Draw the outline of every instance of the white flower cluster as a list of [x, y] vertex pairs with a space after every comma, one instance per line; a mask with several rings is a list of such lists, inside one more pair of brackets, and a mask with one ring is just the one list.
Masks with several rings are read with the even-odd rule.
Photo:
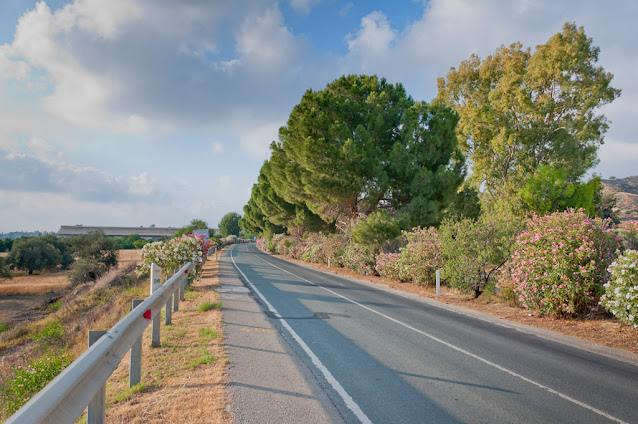
[[[164, 270], [165, 275], [169, 276], [178, 271], [185, 263], [192, 262], [198, 265], [198, 275], [201, 268], [199, 265], [202, 261], [204, 256], [204, 246], [202, 240], [196, 237], [184, 235], [167, 241], [160, 241], [146, 244], [140, 251], [141, 262], [138, 266], [137, 271], [138, 275], [145, 275], [150, 273], [151, 264], [155, 263]], [[193, 275], [189, 275], [189, 279], [192, 280], [198, 276]]]
[[638, 251], [634, 250], [627, 250], [614, 261], [607, 270], [611, 273], [610, 281], [604, 285], [605, 293], [601, 298], [600, 303], [618, 319], [638, 329]]

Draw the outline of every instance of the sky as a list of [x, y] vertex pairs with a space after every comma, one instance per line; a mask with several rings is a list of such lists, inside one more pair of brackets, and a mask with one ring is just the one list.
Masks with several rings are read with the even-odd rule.
[[0, 4], [0, 231], [57, 231], [61, 225], [134, 226], [182, 226], [197, 217], [216, 227], [224, 214], [234, 211], [241, 214], [272, 142], [306, 89], [319, 90], [343, 74], [375, 74], [403, 84], [415, 100], [431, 101], [436, 95], [437, 79], [474, 53], [484, 58], [500, 46], [518, 42], [533, 49], [561, 30], [564, 22], [575, 22], [600, 48], [599, 64], [614, 75], [612, 85], [622, 90], [621, 97], [599, 110], [612, 122], [599, 153], [600, 163], [593, 171], [604, 178], [638, 175], [638, 138], [634, 135], [638, 114], [637, 0], [431, 0], [427, 1], [267, 0], [86, 0], [64, 1], [3, 0]]

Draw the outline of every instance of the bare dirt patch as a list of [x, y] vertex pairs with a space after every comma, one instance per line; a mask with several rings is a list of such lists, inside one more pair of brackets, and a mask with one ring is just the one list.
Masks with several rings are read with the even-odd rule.
[[390, 288], [416, 294], [422, 297], [433, 299], [444, 303], [463, 307], [495, 316], [500, 318], [550, 330], [559, 333], [587, 340], [607, 346], [638, 353], [638, 330], [622, 324], [612, 318], [602, 316], [585, 319], [560, 319], [544, 316], [537, 311], [531, 311], [507, 305], [498, 295], [483, 295], [477, 299], [455, 291], [447, 287], [441, 287], [441, 296], [436, 296], [435, 288], [408, 283], [403, 283], [374, 276], [362, 276], [348, 269], [333, 267], [329, 268], [322, 264], [313, 264], [285, 257], [286, 259], [332, 272], [338, 274], [365, 280], [375, 283], [381, 284]]
[[185, 301], [179, 303], [179, 311], [172, 314], [173, 325], [161, 327], [161, 348], [150, 348], [150, 326], [143, 334], [142, 385], [136, 390], [128, 390], [128, 376], [129, 356], [126, 356], [107, 384], [107, 423], [230, 423], [231, 419], [226, 410], [227, 401], [225, 387], [227, 380], [225, 373], [226, 359], [221, 322], [221, 312], [218, 308], [200, 312], [199, 307], [206, 302], [217, 303], [221, 299], [214, 288], [219, 287], [218, 262], [212, 259], [204, 265], [202, 280], [191, 285], [185, 294]]

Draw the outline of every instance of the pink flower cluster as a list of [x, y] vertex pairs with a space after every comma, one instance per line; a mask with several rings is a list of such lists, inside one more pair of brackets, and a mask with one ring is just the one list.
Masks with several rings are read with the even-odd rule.
[[533, 308], [552, 315], [575, 315], [585, 312], [597, 303], [603, 290], [603, 285], [608, 278], [607, 268], [614, 258], [616, 250], [619, 246], [611, 221], [598, 218], [590, 219], [583, 210], [568, 210], [544, 216], [534, 216], [528, 221], [527, 228], [517, 239], [515, 251], [505, 268], [510, 270], [514, 285], [514, 292], [523, 308]]

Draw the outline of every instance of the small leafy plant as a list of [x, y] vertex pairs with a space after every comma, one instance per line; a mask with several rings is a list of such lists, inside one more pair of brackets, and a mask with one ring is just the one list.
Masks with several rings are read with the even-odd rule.
[[610, 281], [604, 285], [605, 292], [601, 297], [600, 304], [615, 316], [620, 321], [638, 329], [638, 251], [634, 250], [627, 250], [612, 263], [609, 268], [611, 275]]

